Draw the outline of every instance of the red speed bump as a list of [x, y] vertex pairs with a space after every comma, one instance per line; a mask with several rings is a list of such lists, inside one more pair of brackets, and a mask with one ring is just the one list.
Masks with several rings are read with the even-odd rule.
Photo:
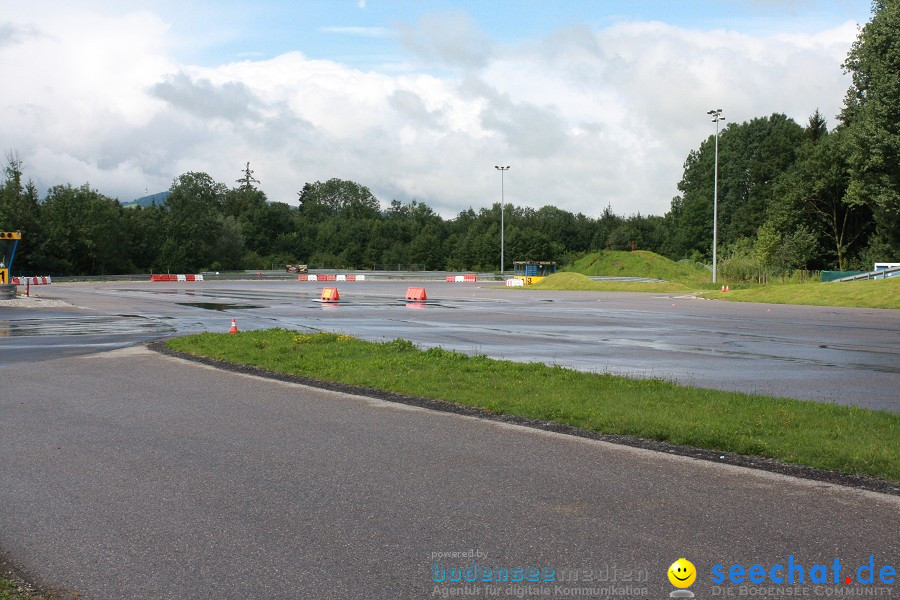
[[425, 288], [415, 287], [409, 287], [406, 293], [406, 301], [423, 301], [427, 300], [427, 297]]
[[339, 293], [337, 288], [323, 288], [321, 296], [321, 301], [326, 302], [338, 302], [340, 299]]

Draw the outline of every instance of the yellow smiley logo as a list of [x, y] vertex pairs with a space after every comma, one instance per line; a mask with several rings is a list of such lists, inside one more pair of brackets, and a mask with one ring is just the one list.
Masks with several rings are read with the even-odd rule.
[[687, 588], [695, 581], [697, 572], [693, 564], [685, 558], [680, 558], [669, 567], [667, 574], [669, 579], [673, 586], [680, 588]]

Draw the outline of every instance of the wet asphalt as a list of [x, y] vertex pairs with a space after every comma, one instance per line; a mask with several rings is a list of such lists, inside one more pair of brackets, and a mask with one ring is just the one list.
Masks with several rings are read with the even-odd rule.
[[[38, 291], [43, 297], [64, 300], [80, 308], [73, 310], [0, 309], [0, 364], [23, 363], [54, 357], [78, 355], [133, 345], [166, 336], [203, 331], [227, 331], [233, 317], [241, 329], [282, 327], [313, 331], [336, 331], [374, 340], [405, 338], [424, 346], [434, 346], [519, 361], [536, 361], [590, 371], [668, 380], [698, 386], [858, 406], [900, 413], [900, 318], [899, 311], [715, 302], [674, 294], [640, 294], [538, 291], [441, 282], [373, 282], [301, 283], [290, 281], [208, 281], [193, 283], [105, 283], [53, 285]], [[403, 299], [409, 286], [426, 287], [428, 302], [407, 304]], [[342, 301], [332, 305], [319, 300], [323, 286], [338, 287]]]
[[[25, 368], [31, 376], [0, 393], [0, 547], [15, 566], [38, 583], [78, 593], [83, 599], [182, 598], [361, 599], [475, 597], [612, 597], [665, 598], [673, 589], [666, 576], [667, 567], [681, 556], [693, 562], [699, 575], [690, 590], [698, 597], [896, 595], [897, 583], [859, 585], [856, 569], [872, 560], [877, 574], [884, 565], [900, 566], [900, 497], [609, 444], [222, 371], [158, 354], [138, 346], [102, 353], [0, 366], [0, 380], [13, 383]], [[804, 566], [803, 585], [714, 583], [714, 569], [760, 564], [766, 571], [790, 561]], [[503, 568], [514, 578], [518, 569], [537, 568], [539, 582], [484, 582]], [[818, 563], [828, 569], [829, 584], [813, 584], [810, 570]], [[832, 582], [835, 559], [852, 584]], [[476, 573], [475, 583], [449, 582]]]

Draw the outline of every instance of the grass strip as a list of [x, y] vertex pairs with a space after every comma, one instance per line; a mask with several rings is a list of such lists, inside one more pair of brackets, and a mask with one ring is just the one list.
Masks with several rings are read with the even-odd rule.
[[900, 309], [900, 276], [879, 280], [867, 280], [851, 282], [812, 283], [798, 284], [772, 285], [742, 289], [735, 289], [729, 292], [707, 292], [702, 295], [707, 298], [743, 302], [850, 307], [893, 309]]
[[[744, 287], [727, 292], [713, 291], [699, 292], [704, 298], [741, 302], [847, 307], [893, 309], [900, 309], [900, 276], [883, 280], [868, 280], [852, 282], [826, 283], [779, 284]], [[515, 289], [569, 291], [620, 292], [651, 292], [658, 293], [691, 292], [690, 288], [678, 283], [650, 283], [594, 281], [579, 273], [564, 272], [558, 273], [525, 288], [509, 288]]]
[[434, 348], [422, 351], [407, 340], [375, 343], [333, 333], [308, 334], [280, 329], [228, 334], [203, 333], [170, 340], [165, 344], [173, 350], [279, 372], [457, 403], [503, 414], [556, 422], [600, 433], [629, 435], [677, 444], [771, 458], [795, 464], [900, 482], [900, 415], [860, 408], [682, 386], [661, 380], [639, 380], [605, 374], [592, 374], [536, 363], [515, 363]]
[[563, 272], [554, 274], [526, 288], [509, 288], [513, 289], [529, 289], [567, 291], [625, 292], [653, 292], [657, 293], [684, 292], [691, 291], [685, 286], [677, 283], [601, 281], [595, 281], [582, 274], [569, 272]]

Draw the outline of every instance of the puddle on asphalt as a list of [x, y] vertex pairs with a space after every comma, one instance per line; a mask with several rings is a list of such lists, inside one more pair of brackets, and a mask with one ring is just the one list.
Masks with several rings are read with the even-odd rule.
[[409, 309], [432, 309], [436, 308], [449, 309], [456, 309], [461, 307], [452, 304], [457, 301], [407, 301], [402, 299], [376, 298], [355, 297], [351, 299], [343, 298], [338, 301], [328, 301], [317, 298], [308, 298], [309, 301], [324, 308], [335, 308], [339, 306], [358, 307], [380, 307], [395, 308], [399, 307]]
[[[164, 295], [176, 295], [214, 298], [218, 300], [257, 301], [292, 304], [305, 301], [320, 303], [320, 291], [312, 288], [303, 288], [291, 291], [258, 292], [222, 288], [206, 290], [143, 290], [139, 293], [150, 293]], [[408, 304], [401, 295], [355, 293], [351, 287], [345, 292], [342, 288], [340, 304], [352, 304], [358, 306], [404, 306]], [[463, 298], [455, 297], [451, 299], [430, 299], [424, 302], [427, 307], [458, 308], [468, 305], [487, 303], [491, 304], [504, 303], [508, 301], [494, 298]], [[210, 310], [222, 310], [252, 308], [267, 308], [263, 306], [256, 306], [232, 304], [223, 302], [178, 302], [179, 305], [193, 306]], [[138, 293], [134, 290], [119, 289], [119, 293]]]
[[57, 336], [80, 335], [108, 335], [157, 334], [161, 335], [175, 332], [175, 327], [171, 324], [155, 319], [131, 315], [101, 316], [85, 316], [41, 319], [25, 319], [0, 321], [0, 336]]
[[246, 305], [226, 303], [198, 302], [186, 302], [184, 303], [177, 303], [178, 305], [185, 306], [189, 306], [208, 310], [223, 311], [229, 310], [248, 309], [266, 308], [265, 306], [257, 305]]

